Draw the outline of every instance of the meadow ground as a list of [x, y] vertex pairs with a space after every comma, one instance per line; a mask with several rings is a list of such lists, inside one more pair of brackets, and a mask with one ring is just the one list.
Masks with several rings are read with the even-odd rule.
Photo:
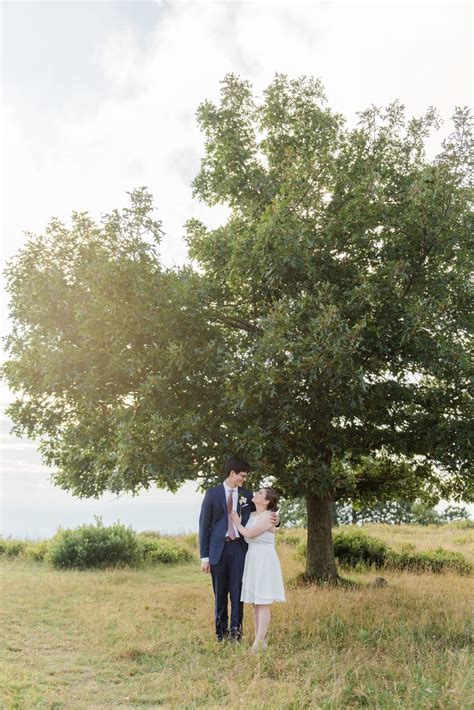
[[[29, 708], [242, 708], [328, 708], [466, 709], [472, 706], [472, 690], [469, 686], [469, 644], [472, 638], [468, 592], [472, 592], [472, 578], [451, 573], [441, 575], [382, 572], [389, 585], [381, 589], [368, 586], [379, 572], [343, 573], [361, 585], [352, 589], [298, 588], [290, 583], [304, 568], [292, 544], [280, 544], [279, 553], [287, 585], [287, 603], [274, 606], [268, 652], [254, 656], [248, 651], [252, 640], [251, 608], [247, 606], [244, 642], [240, 645], [217, 644], [213, 639], [211, 579], [200, 571], [199, 561], [177, 566], [158, 565], [152, 568], [103, 571], [57, 571], [45, 564], [17, 559], [2, 561], [2, 620], [1, 667], [2, 708], [25, 710]], [[396, 547], [409, 542], [421, 550], [441, 546], [462, 553], [474, 561], [474, 530], [456, 528], [391, 527], [376, 525], [364, 528]]]

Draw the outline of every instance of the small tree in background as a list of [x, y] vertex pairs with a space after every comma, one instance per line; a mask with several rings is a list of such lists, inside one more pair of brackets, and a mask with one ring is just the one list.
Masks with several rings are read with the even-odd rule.
[[449, 506], [442, 512], [441, 516], [446, 522], [465, 520], [469, 520], [470, 518], [469, 511], [465, 507], [459, 506]]
[[287, 527], [298, 527], [307, 528], [307, 510], [304, 498], [294, 498], [292, 499], [281, 499], [279, 507], [279, 515], [282, 526]]

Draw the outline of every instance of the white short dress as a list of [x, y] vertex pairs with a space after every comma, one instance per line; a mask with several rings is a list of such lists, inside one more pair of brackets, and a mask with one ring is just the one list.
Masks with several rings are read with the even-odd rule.
[[[271, 532], [266, 532], [251, 539], [247, 539], [248, 549], [245, 560], [242, 584], [241, 601], [249, 603], [267, 605], [276, 602], [282, 602], [286, 601], [281, 568], [275, 547], [275, 534]], [[258, 519], [258, 513], [252, 513], [245, 528], [250, 528]]]

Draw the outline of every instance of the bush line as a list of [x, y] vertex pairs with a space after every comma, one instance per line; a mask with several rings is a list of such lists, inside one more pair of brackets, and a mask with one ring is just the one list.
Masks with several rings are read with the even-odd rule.
[[183, 544], [164, 538], [158, 533], [151, 531], [136, 533], [131, 529], [119, 523], [104, 527], [100, 519], [96, 519], [96, 524], [86, 524], [74, 529], [59, 529], [52, 539], [35, 542], [11, 539], [0, 539], [0, 555], [9, 558], [18, 558], [46, 562], [59, 569], [80, 569], [135, 566], [147, 564], [175, 564], [193, 561], [195, 557], [192, 550], [195, 546], [196, 536], [190, 535], [184, 537]]
[[[403, 545], [400, 552], [395, 551], [383, 541], [377, 538], [369, 536], [361, 530], [336, 531], [333, 538], [336, 560], [340, 566], [355, 569], [365, 569], [369, 567], [392, 570], [403, 571], [440, 573], [448, 571], [453, 571], [463, 576], [472, 573], [472, 566], [461, 553], [448, 551], [440, 547], [434, 550], [416, 551], [414, 545]], [[301, 557], [306, 558], [306, 542], [301, 542], [297, 547], [297, 554]]]

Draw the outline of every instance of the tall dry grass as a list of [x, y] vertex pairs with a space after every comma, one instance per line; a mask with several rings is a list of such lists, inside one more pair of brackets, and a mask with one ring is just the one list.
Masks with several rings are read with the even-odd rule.
[[[468, 708], [471, 700], [469, 690], [470, 600], [473, 579], [452, 574], [430, 575], [383, 573], [389, 586], [379, 589], [369, 586], [373, 573], [349, 575], [362, 586], [353, 589], [301, 588], [291, 584], [303, 567], [292, 545], [280, 545], [279, 552], [287, 585], [287, 603], [274, 606], [268, 653], [255, 656], [249, 650], [252, 635], [250, 607], [246, 609], [245, 637], [241, 646], [217, 644], [213, 639], [212, 596], [209, 577], [200, 572], [198, 560], [186, 565], [135, 570], [60, 572], [39, 563], [11, 559], [2, 563], [3, 583], [1, 665], [2, 708], [199, 708], [405, 708]], [[456, 543], [453, 537], [474, 537], [473, 530], [444, 531], [420, 531], [424, 541], [419, 549], [440, 546], [469, 552], [474, 540]], [[374, 526], [372, 532], [380, 537], [393, 531]], [[387, 540], [393, 547], [402, 533], [397, 531]]]

